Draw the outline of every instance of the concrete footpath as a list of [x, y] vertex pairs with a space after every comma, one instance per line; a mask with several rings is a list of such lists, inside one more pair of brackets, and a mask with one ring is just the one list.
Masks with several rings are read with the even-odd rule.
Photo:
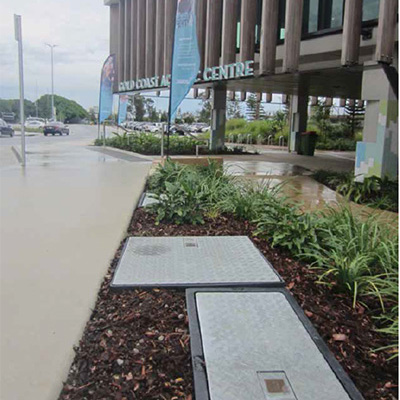
[[24, 171], [18, 164], [10, 146], [0, 146], [1, 202], [1, 246], [0, 251], [1, 271], [1, 400], [53, 400], [57, 398], [73, 357], [73, 346], [78, 343], [95, 302], [100, 283], [125, 232], [135, 204], [138, 200], [151, 164], [146, 160], [131, 162], [89, 150], [76, 136], [61, 142], [51, 141], [29, 145], [28, 166]]

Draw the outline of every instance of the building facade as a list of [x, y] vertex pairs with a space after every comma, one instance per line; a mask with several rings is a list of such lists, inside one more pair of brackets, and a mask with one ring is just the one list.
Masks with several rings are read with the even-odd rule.
[[[272, 92], [291, 96], [291, 149], [294, 149], [295, 132], [306, 130], [308, 102], [316, 97], [366, 100], [366, 111], [363, 139], [357, 146], [356, 174], [397, 177], [398, 142], [397, 123], [398, 40], [397, 31], [398, 0], [196, 0], [197, 30], [201, 63], [198, 78], [194, 86], [196, 97], [201, 89], [202, 96], [211, 97], [213, 106], [211, 145], [215, 149], [224, 144], [224, 133], [226, 102], [238, 93], [242, 101], [248, 93], [257, 93], [258, 99], [270, 101]], [[105, 4], [110, 7], [110, 52], [117, 55], [118, 77], [115, 87], [115, 93], [134, 93], [138, 91], [166, 90], [169, 84], [174, 25], [177, 0], [106, 0]]]

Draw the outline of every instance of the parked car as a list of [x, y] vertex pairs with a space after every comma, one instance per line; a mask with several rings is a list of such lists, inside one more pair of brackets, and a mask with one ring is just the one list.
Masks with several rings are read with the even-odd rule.
[[185, 130], [183, 126], [181, 125], [174, 125], [170, 127], [170, 132], [174, 134], [178, 134], [180, 136], [184, 136], [185, 134]]
[[15, 136], [14, 135], [14, 131], [10, 125], [6, 123], [3, 119], [0, 119], [0, 134], [3, 135], [8, 135], [11, 137]]
[[160, 131], [160, 130], [157, 126], [153, 125], [148, 125], [147, 127], [147, 131], [151, 133], [155, 133]]
[[43, 128], [45, 125], [45, 123], [39, 120], [33, 119], [27, 119], [25, 123], [25, 127], [28, 128]]
[[60, 136], [63, 134], [69, 135], [70, 131], [69, 132], [69, 127], [61, 122], [50, 122], [44, 126], [44, 135], [46, 136], [51, 133], [54, 137], [55, 134], [59, 134]]

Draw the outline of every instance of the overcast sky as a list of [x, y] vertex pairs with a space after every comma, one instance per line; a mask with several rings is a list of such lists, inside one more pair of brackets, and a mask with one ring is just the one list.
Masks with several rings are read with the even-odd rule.
[[0, 0], [1, 17], [0, 32], [0, 98], [18, 98], [18, 64], [17, 43], [14, 37], [14, 29], [13, 14], [20, 14], [22, 18], [22, 29], [24, 52], [25, 98], [32, 100], [51, 91], [51, 73], [50, 50], [44, 43], [58, 44], [54, 51], [55, 87], [55, 93], [77, 101], [86, 108], [98, 104], [99, 78], [101, 66], [109, 52], [109, 10], [101, 0]]

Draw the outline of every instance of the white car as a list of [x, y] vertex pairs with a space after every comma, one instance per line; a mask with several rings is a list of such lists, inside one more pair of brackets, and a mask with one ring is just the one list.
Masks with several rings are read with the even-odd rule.
[[31, 119], [33, 120], [27, 120], [25, 123], [25, 127], [28, 128], [39, 128], [39, 129], [44, 127], [45, 125], [45, 123], [41, 121]]

